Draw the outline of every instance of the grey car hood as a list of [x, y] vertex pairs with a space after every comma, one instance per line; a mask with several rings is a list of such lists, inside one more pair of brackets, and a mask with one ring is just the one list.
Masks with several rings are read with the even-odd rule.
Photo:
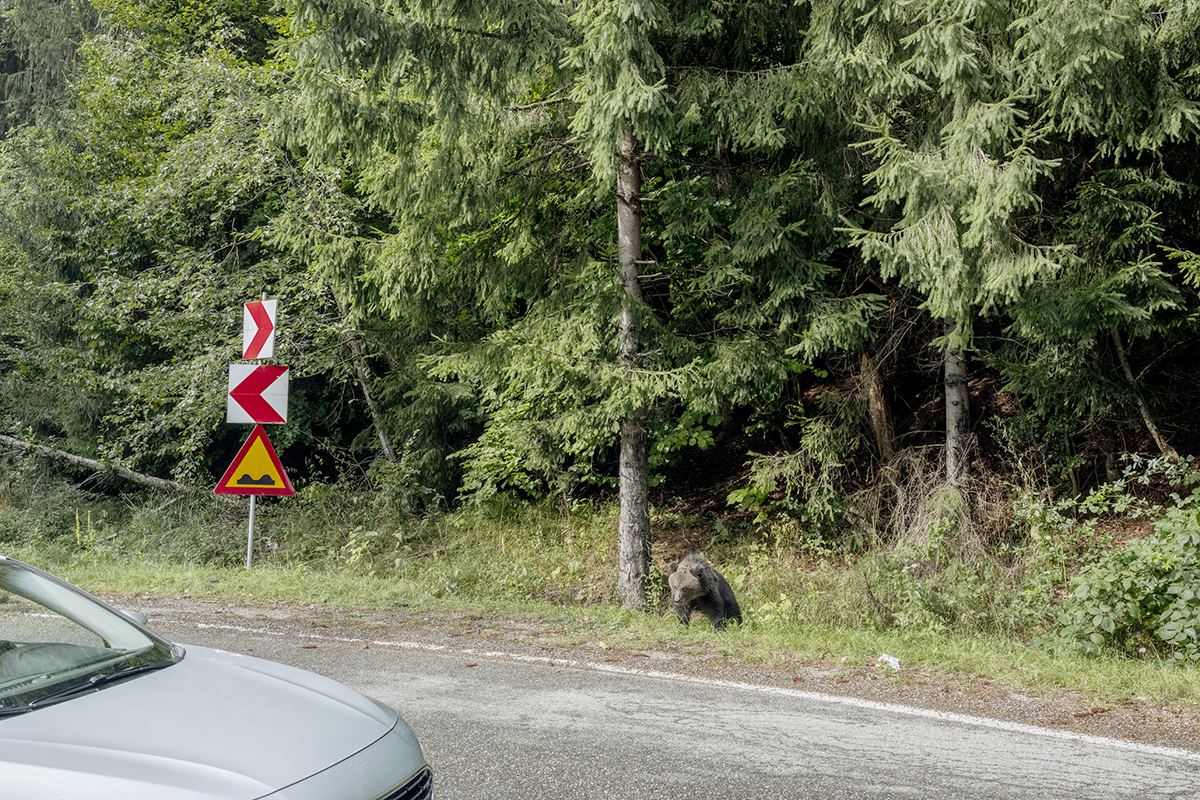
[[0, 720], [0, 795], [15, 798], [60, 798], [67, 800], [252, 800], [326, 769], [377, 741], [397, 724], [397, 715], [345, 687], [316, 675], [260, 659], [190, 646], [183, 660], [170, 667], [23, 715]]

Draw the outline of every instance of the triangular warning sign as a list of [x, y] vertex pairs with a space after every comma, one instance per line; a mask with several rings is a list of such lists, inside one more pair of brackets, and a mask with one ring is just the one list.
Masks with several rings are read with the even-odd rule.
[[277, 455], [261, 425], [257, 425], [214, 490], [215, 494], [258, 495], [294, 495], [295, 491], [284, 471]]

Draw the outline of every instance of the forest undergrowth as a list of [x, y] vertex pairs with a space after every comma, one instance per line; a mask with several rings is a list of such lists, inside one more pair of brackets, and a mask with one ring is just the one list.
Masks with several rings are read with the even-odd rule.
[[[399, 510], [395, 493], [310, 484], [293, 497], [257, 501], [253, 567], [246, 569], [248, 499], [211, 496], [180, 500], [61, 482], [32, 462], [13, 460], [0, 469], [0, 553], [36, 564], [93, 591], [124, 595], [186, 595], [249, 603], [320, 603], [343, 607], [412, 607], [559, 620], [581, 640], [611, 637], [615, 646], [666, 647], [684, 640], [742, 660], [765, 664], [870, 662], [885, 653], [927, 671], [989, 677], [1036, 690], [1079, 689], [1105, 697], [1200, 703], [1200, 597], [1200, 494], [1189, 463], [1129, 458], [1123, 478], [1076, 500], [1053, 500], [1046, 494], [988, 479], [953, 488], [937, 480], [937, 471], [915, 462], [898, 464], [884, 487], [854, 498], [843, 528], [815, 533], [772, 511], [699, 514], [677, 498], [655, 506], [648, 614], [623, 610], [615, 592], [617, 508], [583, 501], [532, 504], [498, 496], [487, 504], [420, 516]], [[739, 598], [745, 621], [721, 634], [700, 621], [683, 629], [669, 608], [665, 562], [700, 551], [726, 576]]]

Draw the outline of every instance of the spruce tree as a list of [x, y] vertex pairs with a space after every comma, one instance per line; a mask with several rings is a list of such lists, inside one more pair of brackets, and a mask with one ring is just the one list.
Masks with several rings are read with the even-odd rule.
[[[1071, 407], [1091, 415], [1112, 400], [1099, 400], [1104, 381], [1132, 384], [1121, 330], [1138, 339], [1169, 324], [1179, 298], [1164, 271], [1154, 209], [1181, 191], [1164, 154], [1179, 143], [1193, 141], [1198, 122], [1194, 89], [1188, 88], [1196, 54], [1191, 38], [1196, 24], [1188, 3], [1165, 3], [1149, 15], [1136, 3], [1087, 2], [1063, 4], [1037, 0], [1005, 6], [984, 2], [878, 3], [872, 15], [859, 15], [856, 3], [839, 4], [841, 29], [849, 33], [833, 56], [860, 78], [859, 117], [876, 135], [867, 146], [877, 166], [868, 177], [875, 222], [853, 229], [864, 255], [880, 264], [881, 274], [919, 292], [924, 309], [943, 324], [947, 478], [962, 478], [967, 396], [963, 357], [972, 353], [974, 322], [979, 316], [1010, 315], [1013, 338], [998, 357], [982, 354], [1005, 371], [1008, 387], [1033, 397], [1039, 409]], [[1094, 372], [1100, 362], [1086, 354], [1102, 336], [1114, 353], [1104, 375]], [[1135, 386], [1131, 389], [1141, 416], [1165, 453], [1169, 452]]]
[[0, 0], [0, 139], [5, 138], [12, 129], [34, 121], [38, 112], [52, 110], [78, 61], [78, 47], [97, 29], [99, 21], [93, 6], [82, 0]]
[[[835, 240], [832, 196], [847, 183], [836, 143], [843, 133], [832, 86], [819, 86], [802, 47], [807, 10], [761, 2], [716, 8], [704, 3], [607, 2], [397, 3], [367, 6], [341, 0], [295, 3], [295, 57], [303, 90], [303, 122], [294, 127], [312, 170], [336, 170], [350, 214], [332, 237], [299, 217], [278, 223], [282, 239], [305, 246], [351, 292], [360, 311], [377, 306], [401, 324], [429, 331], [428, 363], [433, 373], [480, 398], [485, 428], [465, 450], [465, 490], [480, 498], [499, 490], [558, 491], [580, 481], [608, 481], [613, 473], [602, 465], [615, 441], [621, 454], [618, 485], [622, 498], [620, 595], [633, 608], [646, 604], [649, 472], [683, 442], [712, 442], [711, 427], [731, 405], [773, 404], [799, 366], [799, 341], [811, 324], [817, 297], [829, 301], [838, 276], [821, 255]], [[837, 342], [866, 329], [846, 314]]]
[[1143, 425], [1162, 454], [1177, 458], [1174, 448], [1155, 421], [1153, 383], [1165, 394], [1171, 381], [1130, 365], [1139, 355], [1143, 364], [1159, 360], [1193, 331], [1185, 289], [1188, 274], [1174, 267], [1176, 260], [1187, 262], [1197, 220], [1194, 198], [1200, 178], [1193, 155], [1200, 126], [1200, 89], [1194, 80], [1200, 51], [1195, 45], [1199, 22], [1189, 2], [1159, 3], [1150, 14], [1135, 3], [1039, 5], [1020, 23], [1020, 52], [1036, 81], [1036, 99], [1050, 134], [1047, 142], [1063, 163], [1046, 192], [1045, 207], [1057, 240], [1072, 245], [1072, 256], [1054, 280], [1035, 284], [1010, 310], [1009, 342], [993, 358], [1011, 389], [1027, 399], [1033, 414], [1073, 431], [1090, 430], [1106, 464], [1100, 479], [1116, 479], [1114, 425]]

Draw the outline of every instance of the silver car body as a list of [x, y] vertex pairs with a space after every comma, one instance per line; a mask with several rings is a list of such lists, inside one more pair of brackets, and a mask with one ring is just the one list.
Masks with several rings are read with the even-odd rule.
[[[171, 648], [169, 662], [133, 676], [84, 686], [62, 699], [52, 696], [23, 711], [14, 699], [5, 707], [5, 686], [11, 696], [26, 684], [3, 673], [4, 657], [27, 644], [0, 653], [0, 795], [19, 799], [110, 800], [374, 800], [431, 798], [431, 779], [418, 740], [397, 713], [323, 676], [245, 655], [192, 646], [172, 646], [97, 599], [59, 582], [88, 600], [85, 606], [70, 598], [68, 614], [119, 639], [131, 625], [138, 634], [127, 633], [127, 645], [136, 646], [144, 636]], [[31, 575], [42, 585], [51, 576], [0, 556], [0, 595], [22, 589], [20, 581]], [[0, 602], [0, 640], [7, 640], [5, 603]]]

